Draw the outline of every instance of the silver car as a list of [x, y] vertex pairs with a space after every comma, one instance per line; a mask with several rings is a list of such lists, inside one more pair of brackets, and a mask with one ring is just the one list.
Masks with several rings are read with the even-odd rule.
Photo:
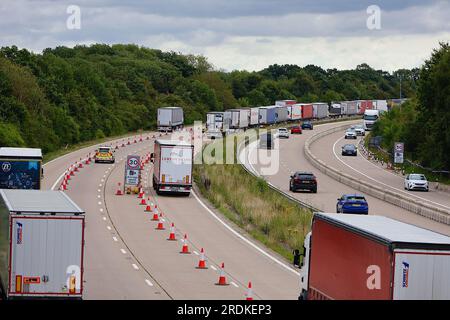
[[364, 125], [356, 125], [354, 128], [355, 131], [358, 136], [365, 136], [365, 130], [363, 126]]
[[428, 182], [424, 174], [415, 174], [413, 173], [411, 174], [406, 175], [404, 183], [404, 188], [409, 191], [410, 190], [418, 190], [429, 191], [429, 187]]
[[345, 139], [357, 139], [357, 134], [355, 130], [350, 128], [351, 129], [347, 129], [347, 131], [345, 133]]

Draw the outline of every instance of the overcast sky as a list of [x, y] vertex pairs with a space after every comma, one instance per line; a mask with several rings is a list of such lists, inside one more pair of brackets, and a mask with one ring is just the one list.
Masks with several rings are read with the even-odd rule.
[[[205, 55], [216, 68], [230, 71], [235, 69], [260, 70], [271, 64], [297, 64], [301, 66], [313, 64], [326, 68], [351, 69], [364, 62], [377, 69], [391, 71], [401, 68], [419, 67], [429, 56], [432, 49], [438, 47], [439, 41], [450, 41], [450, 1], [446, 0], [273, 0], [151, 0], [147, 1], [105, 0], [0, 0], [0, 46], [16, 45], [37, 52], [50, 47], [97, 43], [133, 43], [147, 47]], [[77, 5], [80, 9], [80, 29], [69, 29], [66, 24], [73, 25], [74, 21], [67, 12], [68, 5]], [[380, 28], [376, 28], [376, 15], [367, 12], [370, 5], [377, 5], [381, 10], [379, 24]]]

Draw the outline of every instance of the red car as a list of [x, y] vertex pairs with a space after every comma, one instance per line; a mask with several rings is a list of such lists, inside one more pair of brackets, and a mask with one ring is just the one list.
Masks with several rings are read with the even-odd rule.
[[302, 134], [302, 130], [300, 126], [295, 126], [291, 127], [291, 134]]

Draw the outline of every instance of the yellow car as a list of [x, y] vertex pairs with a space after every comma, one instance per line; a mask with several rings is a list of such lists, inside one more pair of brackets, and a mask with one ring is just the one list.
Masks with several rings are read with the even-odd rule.
[[108, 146], [101, 146], [96, 152], [95, 157], [94, 159], [95, 163], [114, 163], [115, 161], [114, 152], [112, 147]]

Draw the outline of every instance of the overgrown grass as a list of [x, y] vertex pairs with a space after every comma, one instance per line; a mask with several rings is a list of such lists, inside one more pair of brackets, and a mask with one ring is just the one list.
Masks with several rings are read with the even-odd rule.
[[215, 164], [209, 165], [201, 164], [194, 166], [194, 178], [202, 194], [206, 198], [229, 219], [249, 233], [254, 238], [290, 261], [293, 259], [292, 250], [302, 248], [305, 235], [309, 232], [313, 212], [297, 205], [269, 187], [266, 181], [260, 178], [256, 178], [248, 173], [238, 164]]

